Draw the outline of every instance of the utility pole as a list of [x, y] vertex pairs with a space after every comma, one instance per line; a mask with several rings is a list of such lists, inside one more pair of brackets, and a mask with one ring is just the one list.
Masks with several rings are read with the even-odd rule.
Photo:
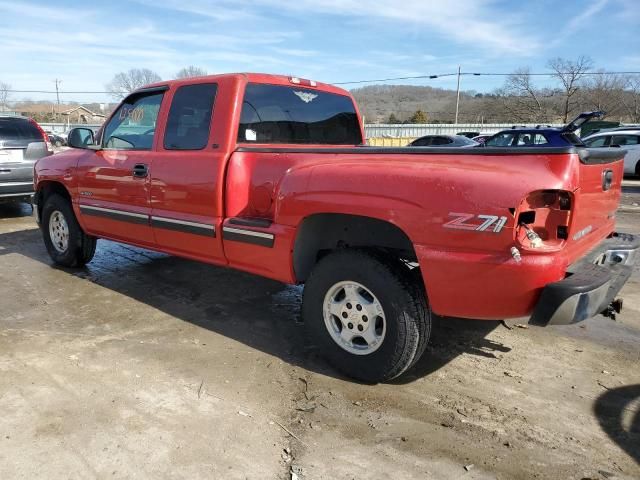
[[60, 105], [59, 88], [59, 84], [63, 81], [56, 78], [54, 81], [55, 83], [56, 92], [57, 102], [57, 110], [55, 115], [54, 117], [57, 121], [58, 113], [59, 115]]
[[454, 124], [458, 124], [459, 103], [460, 97], [460, 84], [461, 70], [461, 66], [458, 67], [457, 80], [457, 94], [456, 105], [455, 120]]

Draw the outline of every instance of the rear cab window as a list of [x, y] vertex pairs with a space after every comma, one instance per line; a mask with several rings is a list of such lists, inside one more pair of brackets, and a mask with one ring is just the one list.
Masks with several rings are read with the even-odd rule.
[[238, 143], [345, 145], [359, 145], [363, 143], [361, 128], [352, 99], [347, 96], [306, 88], [264, 84], [249, 83], [246, 88], [237, 138]]

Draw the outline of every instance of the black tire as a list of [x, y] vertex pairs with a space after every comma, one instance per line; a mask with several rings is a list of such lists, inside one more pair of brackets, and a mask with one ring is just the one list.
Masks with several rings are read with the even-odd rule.
[[[416, 272], [412, 272], [398, 261], [373, 252], [347, 249], [329, 254], [316, 265], [305, 285], [302, 309], [305, 328], [310, 339], [333, 366], [347, 375], [363, 382], [372, 383], [390, 380], [402, 374], [422, 356], [428, 342], [431, 326], [431, 315], [421, 282], [417, 281]], [[384, 312], [386, 332], [382, 341], [377, 349], [367, 354], [355, 354], [346, 350], [333, 339], [325, 322], [323, 311], [325, 297], [336, 284], [345, 281], [358, 282], [377, 298]]]
[[640, 177], [640, 161], [637, 162], [635, 169], [635, 173], [636, 177]]
[[[50, 256], [55, 263], [65, 267], [82, 267], [92, 259], [95, 253], [97, 239], [84, 233], [77, 221], [71, 205], [69, 201], [63, 197], [57, 194], [52, 194], [46, 198], [42, 212], [41, 229], [45, 245]], [[50, 224], [54, 213], [61, 215], [66, 223], [68, 230], [68, 239], [66, 248], [62, 248], [60, 242], [58, 247], [54, 246], [55, 239], [52, 239], [50, 231]]]

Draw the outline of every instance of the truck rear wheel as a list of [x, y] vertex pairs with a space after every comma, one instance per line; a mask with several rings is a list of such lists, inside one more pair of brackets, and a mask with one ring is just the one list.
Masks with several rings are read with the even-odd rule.
[[398, 262], [370, 252], [358, 250], [346, 250], [329, 254], [317, 264], [306, 283], [303, 296], [303, 315], [306, 328], [312, 342], [318, 345], [326, 358], [332, 365], [349, 376], [370, 383], [391, 380], [406, 371], [423, 354], [430, 333], [431, 317], [425, 296], [405, 267]]
[[67, 267], [80, 267], [86, 264], [93, 258], [96, 247], [96, 238], [85, 234], [78, 223], [69, 201], [57, 194], [52, 194], [46, 199], [42, 213], [41, 230], [48, 253], [55, 263]]

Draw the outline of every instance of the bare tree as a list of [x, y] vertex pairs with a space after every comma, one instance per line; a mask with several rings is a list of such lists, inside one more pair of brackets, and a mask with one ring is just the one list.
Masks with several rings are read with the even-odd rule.
[[7, 102], [10, 95], [11, 85], [7, 83], [3, 82], [0, 82], [0, 107], [3, 107], [3, 109], [7, 109]]
[[622, 103], [627, 116], [632, 123], [640, 123], [640, 75], [630, 75], [625, 78], [625, 90], [622, 99]]
[[594, 110], [604, 111], [608, 117], [618, 116], [623, 107], [623, 98], [625, 94], [626, 79], [618, 75], [612, 74], [606, 74], [602, 70], [600, 74], [584, 80], [584, 87], [578, 95], [582, 103], [586, 108]]
[[498, 97], [502, 101], [503, 107], [514, 120], [527, 122], [534, 121], [542, 121], [546, 120], [547, 114], [547, 104], [544, 92], [536, 88], [532, 81], [529, 67], [525, 67], [518, 69], [508, 76], [502, 89], [498, 90]]
[[184, 68], [183, 68], [176, 73], [176, 78], [180, 79], [183, 78], [189, 78], [194, 77], [203, 76], [207, 75], [207, 71], [201, 68], [194, 66], [189, 66]]
[[581, 56], [575, 61], [564, 59], [559, 57], [549, 60], [548, 65], [554, 72], [553, 76], [561, 82], [563, 91], [564, 100], [562, 114], [564, 124], [568, 121], [569, 114], [575, 106], [575, 102], [572, 99], [578, 91], [580, 86], [580, 82], [588, 71], [592, 68], [593, 62], [589, 57]]
[[144, 69], [132, 69], [127, 72], [121, 72], [115, 75], [113, 79], [106, 86], [107, 91], [116, 99], [122, 99], [129, 93], [145, 85], [156, 82], [161, 81], [161, 77], [156, 73], [146, 68]]

